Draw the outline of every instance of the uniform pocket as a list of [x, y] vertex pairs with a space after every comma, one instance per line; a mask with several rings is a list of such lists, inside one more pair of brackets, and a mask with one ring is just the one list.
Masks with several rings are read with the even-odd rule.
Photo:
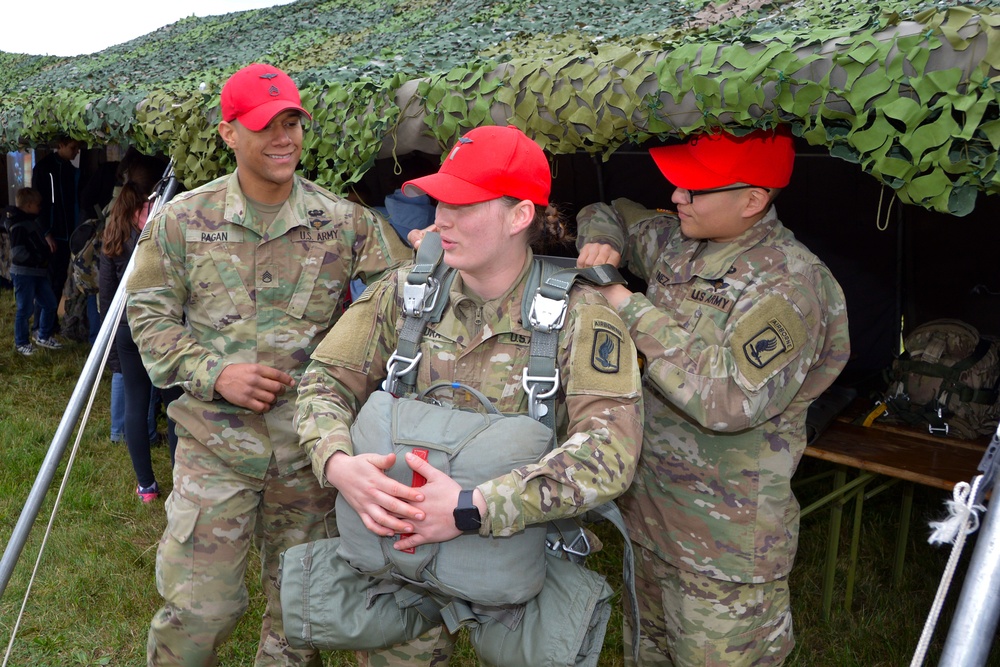
[[230, 255], [221, 249], [213, 248], [206, 252], [200, 252], [189, 245], [189, 265], [188, 270], [192, 286], [188, 298], [188, 318], [192, 323], [199, 324], [221, 331], [230, 325], [255, 314], [253, 304], [236, 268], [231, 265], [232, 261]]
[[301, 262], [301, 271], [288, 303], [287, 314], [298, 319], [304, 319], [317, 324], [324, 328], [328, 326], [339, 307], [349, 267], [345, 266], [343, 260], [321, 246], [310, 248], [308, 255]]
[[166, 531], [169, 536], [181, 544], [186, 543], [191, 537], [195, 529], [201, 509], [199, 504], [182, 496], [176, 490], [171, 492], [165, 504], [168, 522]]

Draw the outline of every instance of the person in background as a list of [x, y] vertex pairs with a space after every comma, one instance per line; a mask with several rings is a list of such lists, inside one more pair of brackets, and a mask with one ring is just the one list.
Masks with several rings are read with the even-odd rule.
[[797, 546], [799, 506], [791, 489], [791, 479], [806, 446], [806, 409], [836, 378], [849, 358], [848, 321], [843, 293], [828, 268], [779, 222], [773, 201], [790, 180], [794, 159], [793, 139], [785, 127], [737, 135], [723, 131], [696, 135], [683, 144], [649, 150], [657, 166], [674, 187], [676, 213], [648, 210], [626, 199], [586, 207], [578, 214], [578, 266], [621, 263], [649, 285], [646, 294], [632, 293], [623, 285], [601, 288], [624, 321], [645, 361], [645, 425], [641, 458], [634, 483], [619, 501], [636, 549], [636, 583], [641, 618], [626, 618], [626, 646], [637, 627], [642, 630], [640, 664], [685, 667], [709, 665], [781, 665], [794, 645], [788, 581]]
[[14, 287], [16, 309], [15, 316], [14, 339], [16, 351], [25, 356], [31, 356], [35, 351], [29, 332], [29, 323], [37, 302], [40, 308], [35, 316], [38, 324], [38, 333], [34, 340], [39, 346], [56, 350], [63, 347], [52, 335], [57, 306], [49, 281], [50, 247], [43, 237], [38, 215], [41, 209], [41, 194], [32, 188], [19, 188], [15, 194], [15, 206], [5, 208], [3, 223], [11, 242], [11, 276]]
[[[103, 233], [99, 270], [100, 300], [106, 310], [111, 304], [133, 252], [139, 235], [146, 223], [151, 205], [149, 197], [164, 171], [165, 163], [155, 158], [141, 155], [131, 159], [124, 173], [124, 183], [114, 200]], [[152, 466], [151, 453], [150, 405], [156, 395], [123, 312], [116, 330], [114, 342], [123, 383], [124, 421], [125, 441], [137, 480], [136, 495], [146, 504], [161, 496]], [[167, 407], [173, 399], [179, 397], [181, 390], [175, 387], [160, 392]], [[172, 461], [176, 444], [173, 426], [168, 424], [168, 438]], [[151, 434], [156, 435], [154, 418]]]
[[11, 253], [10, 238], [8, 233], [4, 224], [0, 224], [0, 289], [13, 289], [13, 284], [11, 280], [10, 268], [11, 264]]
[[316, 481], [292, 424], [295, 386], [311, 354], [341, 313], [340, 305], [353, 278], [372, 279], [413, 257], [388, 224], [369, 210], [334, 195], [295, 174], [302, 150], [304, 121], [310, 117], [291, 78], [278, 68], [257, 62], [236, 72], [223, 84], [219, 135], [235, 156], [237, 171], [177, 196], [146, 224], [137, 244], [134, 269], [127, 283], [129, 324], [153, 383], [162, 387], [180, 387], [185, 392], [169, 406], [178, 434], [172, 490], [166, 502], [167, 524], [157, 552], [156, 581], [165, 602], [152, 620], [148, 641], [148, 665], [216, 665], [217, 651], [248, 607], [245, 579], [251, 546], [260, 548], [263, 590], [267, 598], [256, 659], [256, 665], [321, 665], [318, 651], [289, 648], [284, 635], [277, 580], [280, 553], [292, 546], [327, 536], [324, 517], [334, 506], [335, 490]]
[[[50, 284], [57, 304], [61, 301], [67, 278], [71, 254], [69, 240], [79, 221], [78, 189], [79, 185], [79, 169], [73, 163], [80, 153], [80, 142], [65, 135], [59, 135], [56, 150], [42, 158], [35, 166], [32, 173], [32, 186], [40, 192], [42, 199], [40, 217], [46, 238], [52, 251], [49, 267]], [[54, 331], [59, 334], [58, 319]]]

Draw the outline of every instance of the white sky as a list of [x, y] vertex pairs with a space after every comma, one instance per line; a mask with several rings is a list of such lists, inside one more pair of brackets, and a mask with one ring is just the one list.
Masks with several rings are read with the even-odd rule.
[[209, 16], [290, 3], [294, 0], [105, 0], [61, 0], [51, 3], [18, 0], [14, 2], [4, 1], [3, 20], [0, 30], [0, 51], [38, 55], [73, 56], [98, 52], [113, 45], [123, 43], [189, 16]]

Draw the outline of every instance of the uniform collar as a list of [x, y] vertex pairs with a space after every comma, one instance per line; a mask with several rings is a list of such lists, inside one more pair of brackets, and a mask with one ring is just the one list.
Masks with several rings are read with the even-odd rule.
[[772, 234], [779, 223], [773, 204], [764, 217], [738, 237], [725, 244], [711, 244], [711, 248], [706, 247], [706, 242], [701, 240], [687, 239], [682, 242], [679, 254], [669, 259], [668, 264], [673, 272], [672, 283], [685, 283], [695, 276], [708, 280], [717, 280], [723, 278], [730, 270], [740, 256], [750, 249], [760, 244], [764, 239]]
[[288, 198], [270, 226], [265, 229], [261, 221], [256, 219], [239, 184], [237, 168], [228, 176], [226, 200], [224, 216], [226, 220], [249, 229], [262, 237], [276, 238], [296, 227], [306, 227], [307, 213], [302, 197], [302, 186], [298, 175], [293, 175], [292, 188]]

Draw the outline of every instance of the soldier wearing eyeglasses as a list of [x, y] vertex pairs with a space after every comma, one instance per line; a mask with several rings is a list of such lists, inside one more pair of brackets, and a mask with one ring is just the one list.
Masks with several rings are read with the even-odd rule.
[[682, 144], [650, 149], [652, 158], [674, 189], [675, 212], [653, 211], [626, 199], [585, 207], [578, 216], [579, 265], [622, 264], [649, 285], [644, 295], [620, 285], [601, 289], [627, 325], [645, 364], [643, 377], [646, 412], [641, 460], [632, 486], [620, 500], [636, 550], [636, 587], [640, 602], [640, 619], [625, 618], [626, 647], [638, 622], [642, 644], [640, 665], [781, 665], [794, 646], [788, 580], [797, 547], [799, 507], [789, 483], [806, 446], [806, 409], [837, 377], [849, 357], [848, 319], [842, 290], [826, 266], [780, 223], [773, 201], [790, 180], [794, 159], [794, 141], [785, 127], [737, 135], [727, 132], [705, 133]]

